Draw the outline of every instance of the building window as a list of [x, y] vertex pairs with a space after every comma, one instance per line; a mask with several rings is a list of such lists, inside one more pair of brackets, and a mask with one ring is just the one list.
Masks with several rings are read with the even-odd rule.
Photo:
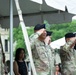
[[5, 39], [5, 52], [8, 52], [8, 41], [9, 40]]

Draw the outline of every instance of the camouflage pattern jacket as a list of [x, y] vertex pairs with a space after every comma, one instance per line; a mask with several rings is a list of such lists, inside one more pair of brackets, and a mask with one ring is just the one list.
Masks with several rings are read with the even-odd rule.
[[4, 69], [3, 58], [2, 51], [0, 49], [0, 75], [4, 75], [5, 73]]
[[49, 46], [51, 45], [48, 45], [38, 39], [39, 35], [40, 34], [35, 33], [31, 35], [30, 38], [31, 45], [33, 58], [35, 66], [37, 72], [48, 72], [48, 75], [50, 72], [51, 75], [55, 74], [53, 73], [54, 71], [54, 64], [56, 63], [57, 65], [58, 61], [57, 64], [55, 58], [56, 58], [55, 53], [55, 51]]
[[60, 54], [62, 65], [63, 72], [65, 69], [71, 72], [76, 71], [76, 50], [73, 49], [75, 48], [70, 48], [70, 46], [71, 46], [73, 42], [71, 41], [67, 42], [64, 46], [61, 47]]

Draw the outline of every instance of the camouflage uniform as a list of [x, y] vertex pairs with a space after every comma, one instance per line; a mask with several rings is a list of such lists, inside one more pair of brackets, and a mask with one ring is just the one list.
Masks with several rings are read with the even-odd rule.
[[4, 68], [3, 59], [1, 58], [3, 58], [1, 49], [0, 52], [0, 75], [4, 75]]
[[62, 64], [62, 69], [63, 75], [76, 75], [76, 59], [75, 56], [76, 58], [75, 50], [72, 48], [69, 47], [71, 46], [73, 42], [71, 41], [70, 41], [68, 42], [63, 46], [61, 48], [60, 53]]
[[54, 75], [54, 70], [55, 66], [54, 68], [55, 61], [56, 56], [55, 58], [55, 52], [54, 51], [49, 45], [44, 43], [45, 42], [40, 42], [42, 41], [38, 40], [39, 34], [35, 33], [31, 35], [30, 39], [32, 51], [33, 58], [35, 67], [38, 75]]

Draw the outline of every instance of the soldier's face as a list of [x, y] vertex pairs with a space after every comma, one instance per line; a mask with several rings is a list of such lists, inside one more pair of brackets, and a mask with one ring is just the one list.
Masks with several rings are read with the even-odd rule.
[[75, 41], [75, 37], [73, 37], [69, 39], [72, 41]]
[[41, 33], [40, 38], [45, 39], [47, 34], [46, 30], [44, 30], [42, 34]]
[[75, 42], [73, 41], [75, 41], [75, 37], [70, 37], [72, 38], [66, 38], [66, 42], [71, 41]]

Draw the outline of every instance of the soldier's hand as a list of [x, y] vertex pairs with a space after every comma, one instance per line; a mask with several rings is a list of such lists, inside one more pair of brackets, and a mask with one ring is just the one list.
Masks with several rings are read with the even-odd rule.
[[70, 47], [70, 48], [74, 47], [76, 43], [76, 38], [73, 43]]
[[74, 45], [76, 44], [76, 40], [75, 38]]
[[47, 45], [48, 44], [52, 41], [51, 40], [50, 36], [47, 36], [44, 41]]
[[75, 37], [69, 39], [74, 42], [76, 41]]
[[47, 30], [43, 29], [45, 28], [39, 30], [35, 33], [41, 34], [40, 35], [45, 31]]

